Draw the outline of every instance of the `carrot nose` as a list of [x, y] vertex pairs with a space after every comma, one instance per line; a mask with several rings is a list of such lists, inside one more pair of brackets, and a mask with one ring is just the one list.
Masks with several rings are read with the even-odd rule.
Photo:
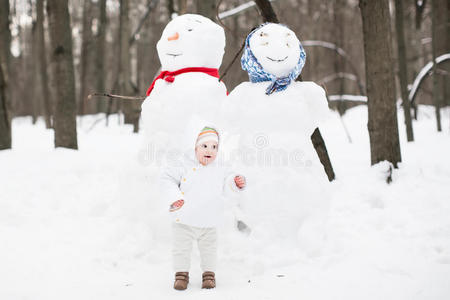
[[168, 41], [177, 40], [179, 37], [179, 33], [177, 32], [174, 33], [176, 34], [172, 34], [174, 35], [168, 37]]

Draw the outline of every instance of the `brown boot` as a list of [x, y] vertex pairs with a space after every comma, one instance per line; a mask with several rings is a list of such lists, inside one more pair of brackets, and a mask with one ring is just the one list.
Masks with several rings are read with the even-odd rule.
[[204, 272], [202, 276], [203, 278], [202, 288], [208, 289], [215, 288], [216, 286], [215, 277], [215, 273], [213, 272], [207, 271], [205, 272]]
[[186, 289], [189, 282], [189, 272], [176, 272], [175, 276], [174, 289], [179, 290], [184, 290]]

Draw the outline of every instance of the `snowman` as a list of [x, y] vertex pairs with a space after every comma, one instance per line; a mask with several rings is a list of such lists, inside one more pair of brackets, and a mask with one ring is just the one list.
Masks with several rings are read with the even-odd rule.
[[[142, 105], [142, 117], [145, 136], [145, 144], [139, 152], [139, 160], [149, 167], [148, 173], [151, 177], [149, 188], [149, 192], [155, 192], [155, 199], [161, 198], [158, 176], [160, 167], [175, 164], [184, 158], [190, 156], [192, 151], [192, 145], [186, 142], [186, 129], [193, 123], [203, 120], [205, 124], [214, 124], [223, 101], [227, 96], [226, 86], [220, 81], [218, 69], [222, 61], [225, 45], [225, 34], [221, 27], [209, 19], [200, 15], [192, 14], [185, 14], [175, 18], [167, 24], [157, 44], [157, 50], [161, 65], [161, 72], [154, 80], [148, 89], [146, 98]], [[153, 220], [162, 220], [167, 216], [158, 213], [168, 209], [160, 203], [154, 200], [155, 206]], [[243, 224], [239, 219], [239, 210], [236, 206], [232, 208], [238, 224]]]
[[175, 18], [167, 24], [157, 45], [157, 50], [161, 65], [161, 72], [155, 79], [147, 91], [147, 97], [142, 105], [142, 116], [144, 128], [148, 142], [153, 151], [166, 151], [170, 149], [178, 151], [185, 151], [179, 148], [179, 142], [185, 127], [193, 115], [206, 120], [214, 120], [221, 102], [226, 96], [227, 91], [225, 85], [219, 81], [218, 69], [221, 64], [225, 45], [225, 34], [221, 27], [209, 19], [200, 15], [192, 14], [185, 14]]
[[311, 236], [301, 230], [302, 226], [311, 231], [318, 227], [319, 221], [327, 209], [329, 196], [326, 191], [329, 184], [325, 173], [312, 144], [310, 137], [313, 132], [327, 116], [329, 110], [324, 90], [313, 82], [295, 82], [305, 64], [306, 54], [294, 32], [284, 25], [270, 23], [266, 23], [253, 30], [247, 37], [241, 63], [243, 69], [248, 72], [250, 82], [243, 82], [231, 92], [223, 109], [222, 119], [226, 119], [229, 127], [237, 138], [236, 147], [230, 155], [235, 163], [244, 166], [248, 181], [246, 197], [241, 206], [246, 216], [246, 221], [253, 230], [253, 238], [260, 244], [268, 243], [282, 245], [287, 241], [295, 243], [301, 240], [300, 236]]

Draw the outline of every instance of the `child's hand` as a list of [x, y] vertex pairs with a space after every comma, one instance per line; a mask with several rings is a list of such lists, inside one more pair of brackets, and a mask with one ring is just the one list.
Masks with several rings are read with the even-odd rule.
[[238, 175], [239, 176], [235, 176], [234, 180], [236, 185], [239, 189], [243, 189], [246, 185], [246, 180], [244, 176]]
[[181, 208], [184, 204], [184, 200], [180, 199], [181, 200], [178, 200], [174, 202], [170, 205], [170, 207], [169, 211], [172, 212], [173, 212]]

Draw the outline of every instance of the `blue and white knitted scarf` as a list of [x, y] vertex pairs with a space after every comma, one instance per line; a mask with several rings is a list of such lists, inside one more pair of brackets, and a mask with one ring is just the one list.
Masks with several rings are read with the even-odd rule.
[[[249, 79], [252, 83], [268, 81], [271, 81], [271, 83], [266, 90], [266, 94], [269, 95], [274, 92], [282, 91], [286, 89], [289, 84], [297, 78], [300, 74], [305, 63], [306, 58], [306, 54], [300, 42], [299, 43], [300, 51], [300, 55], [298, 63], [295, 67], [287, 76], [283, 77], [277, 77], [274, 75], [266, 72], [261, 65], [257, 60], [250, 48], [249, 41], [252, 36], [256, 31], [271, 23], [264, 23], [252, 31], [247, 37], [245, 42], [245, 46], [243, 55], [241, 59], [241, 65], [242, 69], [248, 73]], [[286, 25], [278, 24], [284, 26]]]

